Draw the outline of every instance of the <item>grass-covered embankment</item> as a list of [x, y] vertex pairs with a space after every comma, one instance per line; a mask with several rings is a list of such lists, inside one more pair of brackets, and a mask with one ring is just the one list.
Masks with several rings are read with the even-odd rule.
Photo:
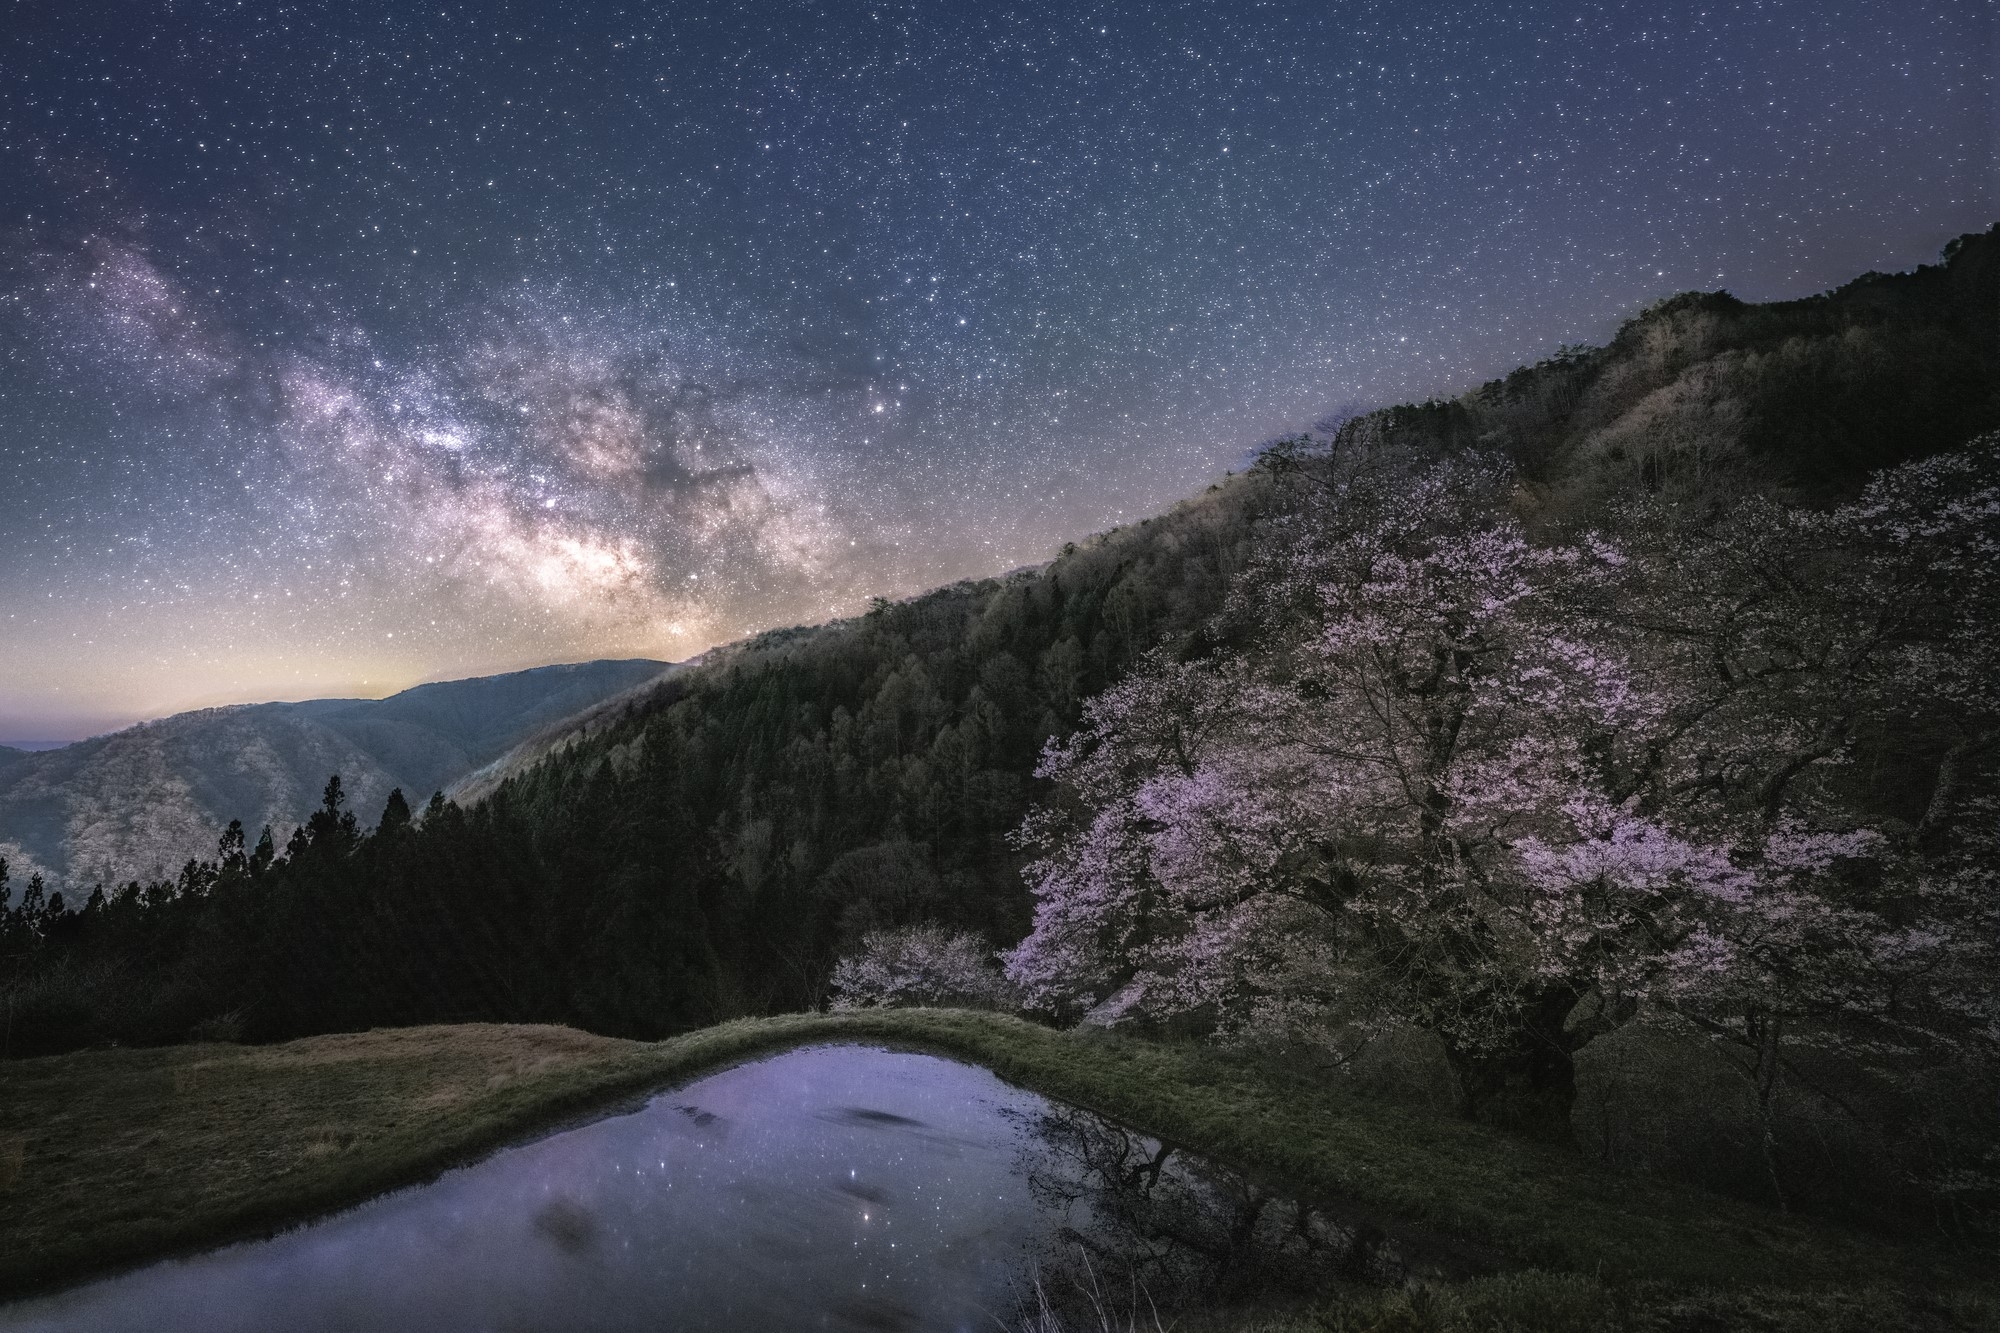
[[561, 1028], [485, 1025], [384, 1030], [259, 1047], [211, 1046], [98, 1051], [0, 1065], [0, 1290], [16, 1292], [294, 1222], [415, 1180], [497, 1145], [631, 1094], [773, 1048], [813, 1040], [870, 1039], [914, 1044], [977, 1061], [1010, 1080], [1224, 1160], [1294, 1194], [1341, 1198], [1396, 1225], [1419, 1227], [1486, 1250], [1502, 1265], [1571, 1276], [1496, 1277], [1424, 1297], [1366, 1301], [1311, 1327], [1503, 1327], [1508, 1309], [1588, 1327], [1692, 1302], [1725, 1324], [1643, 1323], [1633, 1327], [1735, 1326], [1727, 1311], [1746, 1302], [1796, 1328], [1830, 1327], [1834, 1312], [1864, 1328], [1975, 1326], [1995, 1308], [1974, 1287], [1970, 1265], [1700, 1193], [1594, 1171], [1572, 1154], [1347, 1094], [1337, 1087], [1200, 1048], [1053, 1031], [1006, 1017], [951, 1011], [903, 1011], [743, 1020], [653, 1044], [599, 1038]]

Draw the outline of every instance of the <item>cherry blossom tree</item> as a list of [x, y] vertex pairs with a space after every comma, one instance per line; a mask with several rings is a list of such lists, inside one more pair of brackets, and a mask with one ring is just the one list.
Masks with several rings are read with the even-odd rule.
[[[1041, 771], [1059, 791], [1022, 828], [1038, 918], [1007, 964], [1031, 1005], [1072, 1016], [1095, 1008], [1237, 1033], [1402, 1020], [1437, 1034], [1475, 1114], [1563, 1132], [1580, 1046], [1647, 1009], [1673, 1013], [1749, 1051], [1767, 1104], [1786, 1033], [1898, 1032], [1907, 1043], [1991, 1040], [1991, 975], [1963, 961], [1992, 954], [1990, 883], [1953, 837], [1995, 746], [1993, 607], [1995, 449], [1991, 446], [1885, 475], [1858, 503], [1820, 514], [1752, 500], [1720, 524], [1638, 506], [1619, 523], [1620, 548], [1587, 534], [1534, 542], [1509, 512], [1511, 476], [1477, 456], [1417, 464], [1376, 453], [1319, 462], [1302, 503], [1213, 638], [1232, 647], [1193, 663], [1160, 656], [1089, 704], [1079, 734], [1048, 749]], [[1854, 773], [1860, 756], [1891, 754], [1928, 788], [1923, 806], [1899, 825]]]
[[1525, 1119], [1544, 1083], [1566, 1107], [1574, 1048], [1588, 1038], [1566, 1022], [1584, 994], [1574, 965], [1553, 966], [1533, 894], [1505, 863], [1512, 840], [1536, 831], [1567, 838], [1565, 797], [1595, 787], [1599, 756], [1645, 708], [1613, 653], [1577, 637], [1622, 559], [1601, 542], [1535, 547], [1504, 510], [1505, 470], [1473, 458], [1412, 471], [1369, 461], [1332, 479], [1327, 498], [1249, 581], [1238, 619], [1287, 629], [1233, 663], [1155, 663], [1092, 703], [1078, 738], [1050, 750], [1042, 771], [1065, 789], [1071, 803], [1046, 809], [1025, 833], [1045, 853], [1029, 870], [1041, 904], [1035, 931], [1009, 962], [1033, 1002], [1072, 1009], [1122, 990], [1152, 1016], [1209, 1015], [1226, 1031], [1342, 1010], [1357, 1022], [1414, 1021], [1440, 1035], [1471, 1098], [1485, 1111]]
[[1313, 760], [1286, 734], [1295, 701], [1236, 670], [1158, 660], [1088, 703], [1083, 731], [1050, 747], [1040, 771], [1060, 784], [1068, 799], [1036, 810], [1022, 832], [1023, 841], [1045, 853], [1027, 869], [1040, 901], [1033, 934], [1009, 956], [1009, 972], [1030, 1007], [1074, 1017], [1104, 1002], [1119, 1014], [1141, 1013], [1157, 1019], [1197, 1018], [1225, 1029], [1284, 1026], [1288, 1016], [1318, 1017], [1352, 982], [1342, 972], [1312, 822], [1290, 802], [1310, 787]]

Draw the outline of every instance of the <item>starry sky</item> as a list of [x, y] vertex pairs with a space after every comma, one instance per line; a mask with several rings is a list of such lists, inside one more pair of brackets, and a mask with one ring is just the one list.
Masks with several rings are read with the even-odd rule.
[[1240, 465], [1258, 442], [1350, 408], [1463, 389], [1565, 342], [1600, 339], [1647, 300], [1694, 287], [1771, 300], [1934, 259], [1944, 240], [1995, 221], [1994, 10], [1982, 0], [1661, 0], [1649, 4], [1233, 0], [1229, 3], [506, 3], [25, 0], [0, 25], [0, 741], [65, 740], [191, 706], [392, 690], [417, 682], [611, 655], [679, 659], [762, 628], [856, 613], [867, 601], [1044, 560], [1065, 540], [1140, 517]]

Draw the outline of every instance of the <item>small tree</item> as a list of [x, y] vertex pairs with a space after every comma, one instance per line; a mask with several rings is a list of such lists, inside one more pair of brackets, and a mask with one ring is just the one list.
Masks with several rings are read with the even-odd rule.
[[971, 933], [954, 933], [933, 923], [870, 933], [863, 937], [859, 952], [839, 961], [832, 976], [833, 1009], [848, 1010], [878, 1007], [937, 1006], [980, 1008], [1012, 1008], [1013, 992], [994, 963], [991, 948]]

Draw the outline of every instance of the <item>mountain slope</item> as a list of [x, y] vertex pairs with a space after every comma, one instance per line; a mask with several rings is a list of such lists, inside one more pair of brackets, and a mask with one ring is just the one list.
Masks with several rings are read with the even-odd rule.
[[684, 662], [673, 664], [631, 686], [583, 707], [567, 710], [522, 735], [496, 757], [478, 767], [461, 774], [443, 789], [450, 800], [471, 804], [490, 794], [509, 778], [584, 737], [617, 721], [627, 709], [649, 699], [669, 677], [699, 666], [706, 658], [702, 655]]
[[1509, 455], [1545, 504], [1561, 512], [1641, 489], [1685, 499], [1714, 499], [1752, 487], [1815, 505], [1853, 495], [1871, 471], [1947, 449], [2000, 427], [2000, 227], [1953, 240], [1940, 263], [1901, 274], [1869, 273], [1821, 296], [1753, 305], [1722, 292], [1689, 292], [1658, 302], [1624, 324], [1604, 348], [1574, 347], [1454, 398], [1400, 406], [1353, 418], [1340, 427], [1340, 438], [1359, 436], [1422, 448], [1480, 447]]
[[237, 706], [184, 713], [49, 752], [0, 754], [0, 854], [13, 863], [18, 880], [39, 869], [55, 887], [170, 876], [187, 858], [212, 855], [219, 828], [240, 818], [252, 833], [268, 822], [281, 842], [316, 804], [329, 774], [339, 773], [357, 808], [372, 814], [396, 786], [418, 801], [500, 756], [520, 740], [660, 675], [668, 665], [647, 659], [555, 666], [497, 676], [422, 685], [383, 700], [333, 699]]
[[[1751, 305], [1723, 292], [1687, 292], [1656, 303], [1626, 322], [1604, 348], [1574, 347], [1450, 399], [1332, 415], [1320, 432], [1343, 441], [1364, 437], [1432, 454], [1473, 447], [1507, 454], [1531, 484], [1520, 499], [1527, 510], [1574, 509], [1639, 490], [1714, 495], [1761, 489], [1812, 502], [1853, 493], [1872, 470], [1943, 450], [2000, 427], [2000, 224], [1946, 245], [1941, 262], [1901, 274], [1866, 273], [1830, 292], [1798, 300]], [[1093, 693], [1155, 640], [1189, 632], [1216, 607], [1232, 561], [1199, 567], [1217, 551], [1246, 540], [1263, 504], [1255, 477], [1237, 477], [1165, 515], [1080, 543], [1051, 565], [937, 590], [888, 609], [888, 622], [979, 622], [993, 601], [1047, 600], [1049, 587], [1081, 589], [1089, 620], [1064, 625], [1078, 650], [1083, 694]], [[760, 671], [779, 659], [848, 654], [865, 625], [851, 621], [776, 631], [709, 653], [689, 679], [634, 690], [631, 702], [668, 705], [727, 671]], [[462, 782], [449, 793], [463, 803], [477, 801], [553, 756], [605, 735], [604, 718], [580, 715]], [[1061, 692], [1036, 704], [1050, 725], [1066, 732], [1077, 695]], [[901, 633], [882, 640], [888, 652], [910, 651]], [[1117, 632], [1095, 623], [1099, 609], [1108, 610]], [[972, 702], [962, 685], [948, 714]]]

